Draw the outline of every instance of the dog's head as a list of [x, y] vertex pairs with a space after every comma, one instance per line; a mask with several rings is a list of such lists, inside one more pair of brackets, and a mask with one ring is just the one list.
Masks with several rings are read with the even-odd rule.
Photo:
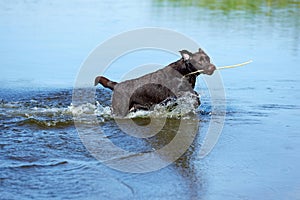
[[216, 67], [212, 64], [210, 63], [210, 59], [208, 55], [201, 49], [199, 47], [199, 51], [195, 53], [192, 53], [186, 50], [184, 50], [180, 51], [181, 54], [183, 59], [187, 64], [191, 65], [197, 70], [203, 70], [203, 73], [209, 75], [213, 74], [214, 70], [216, 70]]

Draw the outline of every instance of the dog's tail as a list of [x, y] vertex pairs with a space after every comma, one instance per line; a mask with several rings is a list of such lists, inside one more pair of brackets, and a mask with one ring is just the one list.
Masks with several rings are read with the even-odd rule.
[[95, 86], [99, 83], [103, 85], [103, 86], [112, 90], [114, 90], [114, 88], [117, 83], [118, 82], [114, 82], [102, 76], [97, 76], [95, 79]]

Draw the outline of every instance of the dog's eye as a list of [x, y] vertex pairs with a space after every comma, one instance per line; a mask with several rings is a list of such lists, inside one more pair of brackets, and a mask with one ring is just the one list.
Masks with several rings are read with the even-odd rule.
[[206, 61], [210, 62], [210, 58], [207, 56], [205, 57]]
[[202, 57], [198, 60], [200, 60], [199, 63], [206, 62], [210, 62], [210, 58], [207, 56], [203, 57]]

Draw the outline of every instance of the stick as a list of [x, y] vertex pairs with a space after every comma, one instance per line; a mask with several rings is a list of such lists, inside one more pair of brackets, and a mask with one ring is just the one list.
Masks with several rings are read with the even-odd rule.
[[[216, 68], [216, 70], [228, 69], [229, 68], [234, 68], [246, 65], [254, 61], [250, 60], [249, 61], [238, 64], [226, 66], [224, 66]], [[197, 71], [189, 73], [189, 74], [184, 75], [184, 77], [185, 77], [189, 75], [196, 74], [194, 73], [199, 73], [204, 71], [206, 70], [197, 70]]]
[[238, 67], [246, 65], [254, 61], [250, 60], [249, 61], [234, 65], [219, 67], [216, 69], [219, 70], [225, 69]]

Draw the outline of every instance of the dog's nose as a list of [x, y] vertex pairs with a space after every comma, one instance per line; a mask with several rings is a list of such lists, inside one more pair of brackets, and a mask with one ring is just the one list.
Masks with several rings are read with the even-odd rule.
[[206, 74], [210, 75], [214, 74], [213, 73], [216, 69], [216, 67], [212, 64], [211, 64], [208, 69]]

